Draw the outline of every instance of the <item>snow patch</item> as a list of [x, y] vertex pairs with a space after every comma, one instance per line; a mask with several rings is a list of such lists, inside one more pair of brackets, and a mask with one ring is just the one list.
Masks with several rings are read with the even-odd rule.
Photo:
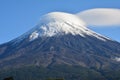
[[119, 62], [120, 62], [120, 57], [116, 57], [115, 60]]
[[36, 32], [38, 31], [34, 31], [29, 37], [29, 40], [32, 41], [39, 37], [39, 33]]

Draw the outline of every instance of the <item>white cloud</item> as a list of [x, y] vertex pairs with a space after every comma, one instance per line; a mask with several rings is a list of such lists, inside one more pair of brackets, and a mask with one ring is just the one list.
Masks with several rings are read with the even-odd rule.
[[88, 25], [93, 26], [116, 26], [120, 25], [120, 9], [105, 8], [94, 8], [96, 9], [91, 9], [83, 11], [79, 13], [77, 13], [77, 17], [78, 15], [82, 20], [83, 18], [83, 22], [84, 20]]

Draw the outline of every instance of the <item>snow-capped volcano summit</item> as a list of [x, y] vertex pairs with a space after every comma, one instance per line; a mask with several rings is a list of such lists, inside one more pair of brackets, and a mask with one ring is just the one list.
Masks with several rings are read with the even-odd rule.
[[86, 32], [84, 30], [86, 29], [85, 24], [85, 23], [76, 16], [72, 14], [60, 12], [51, 12], [53, 13], [49, 13], [41, 17], [41, 18], [39, 22], [36, 27], [31, 30], [32, 32], [30, 36], [30, 39], [34, 39], [38, 37], [36, 36], [44, 36], [48, 37], [60, 35], [66, 34], [70, 34], [74, 35], [78, 34], [83, 35], [82, 33]]
[[31, 41], [39, 37], [45, 36], [43, 37], [49, 37], [63, 35], [70, 34], [75, 35], [79, 35], [83, 37], [87, 36], [85, 35], [95, 36], [97, 38], [105, 41], [106, 40], [103, 36], [99, 35], [92, 31], [88, 29], [83, 21], [75, 15], [67, 13], [61, 12], [51, 12], [53, 13], [49, 13], [41, 17], [39, 23], [34, 28], [27, 32], [27, 35], [29, 35], [30, 42]]

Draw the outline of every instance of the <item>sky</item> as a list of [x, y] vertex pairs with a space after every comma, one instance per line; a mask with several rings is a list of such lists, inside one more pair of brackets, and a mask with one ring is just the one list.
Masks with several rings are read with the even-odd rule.
[[[115, 8], [120, 9], [120, 0], [0, 0], [0, 44], [7, 42], [21, 35], [29, 30], [34, 27], [34, 25], [38, 23], [41, 16], [50, 12], [65, 12], [75, 14], [82, 11], [95, 8]], [[96, 27], [90, 28], [93, 30], [99, 33], [109, 37], [120, 42], [120, 36], [119, 38], [120, 31], [120, 27], [118, 26], [112, 27]]]

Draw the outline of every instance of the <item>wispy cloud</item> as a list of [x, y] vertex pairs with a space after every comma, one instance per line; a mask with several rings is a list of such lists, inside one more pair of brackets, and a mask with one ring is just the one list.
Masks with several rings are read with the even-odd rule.
[[120, 27], [120, 9], [106, 8], [94, 8], [96, 9], [91, 9], [80, 12], [75, 15], [79, 16], [82, 20], [83, 18], [83, 22], [84, 20], [88, 25], [93, 26], [118, 26], [119, 25]]

